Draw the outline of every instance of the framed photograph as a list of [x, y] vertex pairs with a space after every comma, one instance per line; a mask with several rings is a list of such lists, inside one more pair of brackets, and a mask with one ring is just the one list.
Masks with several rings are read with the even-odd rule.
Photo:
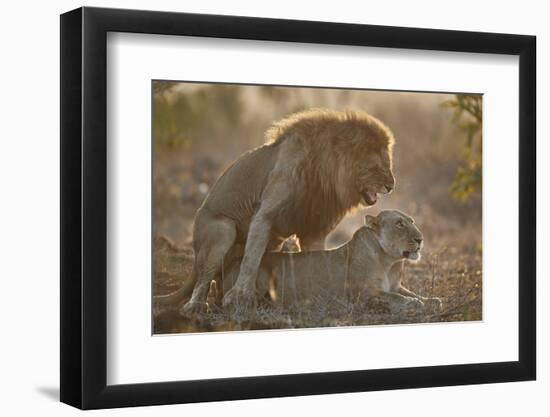
[[534, 380], [536, 375], [536, 252], [535, 37], [531, 36], [288, 20], [94, 8], [84, 7], [61, 15], [61, 401], [85, 409]]

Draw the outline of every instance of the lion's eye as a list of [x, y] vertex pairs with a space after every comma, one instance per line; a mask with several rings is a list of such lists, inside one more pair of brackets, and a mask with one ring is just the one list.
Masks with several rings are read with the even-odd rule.
[[398, 227], [403, 227], [404, 225], [402, 220], [398, 220], [397, 219], [396, 224]]

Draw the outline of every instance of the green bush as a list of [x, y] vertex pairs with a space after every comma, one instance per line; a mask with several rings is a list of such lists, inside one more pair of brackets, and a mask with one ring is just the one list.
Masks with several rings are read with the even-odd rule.
[[450, 187], [450, 192], [453, 197], [460, 200], [465, 200], [474, 194], [481, 191], [482, 181], [482, 95], [477, 95], [458, 94], [452, 99], [444, 102], [443, 106], [453, 111], [453, 122], [464, 132], [465, 136], [464, 144], [461, 158], [461, 162], [457, 170], [455, 178]]

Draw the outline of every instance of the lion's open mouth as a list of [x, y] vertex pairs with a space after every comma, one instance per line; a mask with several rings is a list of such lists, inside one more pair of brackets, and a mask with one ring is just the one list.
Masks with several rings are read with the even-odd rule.
[[365, 201], [368, 205], [374, 205], [377, 201], [378, 197], [378, 193], [366, 189], [362, 191], [362, 195]]

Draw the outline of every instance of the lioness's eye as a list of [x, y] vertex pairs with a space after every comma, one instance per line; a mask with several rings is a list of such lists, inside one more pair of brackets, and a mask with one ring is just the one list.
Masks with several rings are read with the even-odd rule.
[[402, 220], [398, 220], [397, 219], [396, 224], [398, 227], [403, 227], [403, 223]]

